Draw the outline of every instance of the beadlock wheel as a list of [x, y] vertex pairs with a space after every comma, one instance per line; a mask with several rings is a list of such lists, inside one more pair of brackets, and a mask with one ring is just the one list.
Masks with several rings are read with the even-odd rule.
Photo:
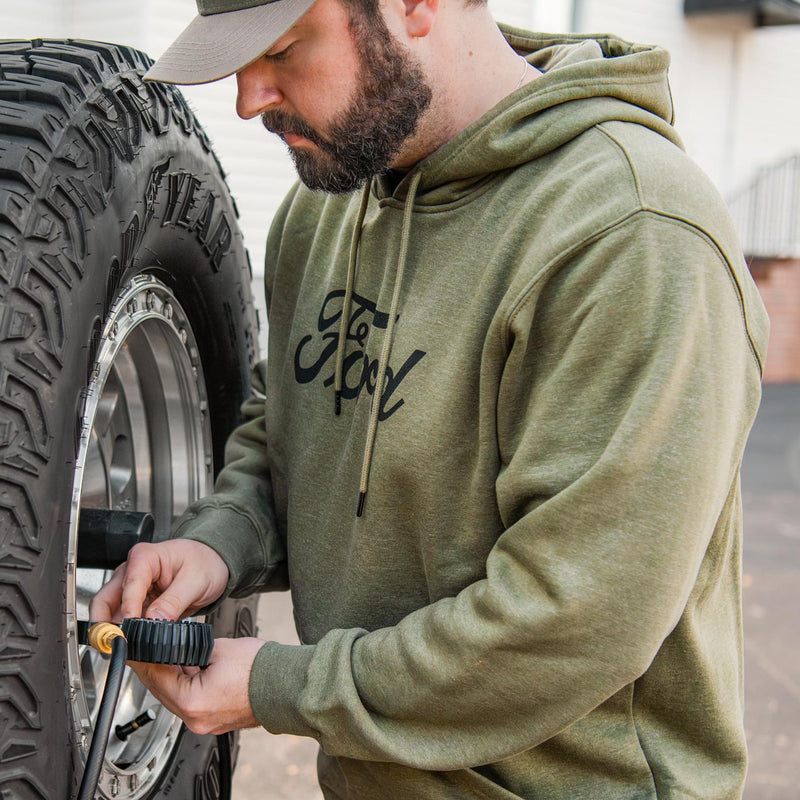
[[[197, 345], [187, 317], [174, 295], [163, 283], [145, 273], [123, 288], [107, 319], [85, 403], [73, 493], [68, 572], [75, 579], [68, 584], [68, 607], [74, 606], [76, 619], [89, 619], [89, 601], [111, 574], [98, 569], [80, 569], [79, 513], [84, 508], [149, 511], [156, 521], [156, 530], [166, 531], [189, 503], [211, 491], [212, 448], [204, 379]], [[127, 667], [111, 729], [150, 715], [151, 720], [122, 741], [112, 732], [98, 788], [104, 796], [129, 800], [146, 797], [171, 760], [182, 723], [154, 699]], [[109, 659], [72, 639], [68, 654], [74, 724], [84, 761], [104, 688]]]

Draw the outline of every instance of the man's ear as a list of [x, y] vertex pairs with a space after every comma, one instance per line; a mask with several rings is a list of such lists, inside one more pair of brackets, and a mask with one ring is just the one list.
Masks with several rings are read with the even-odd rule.
[[439, 7], [439, 0], [403, 0], [405, 8], [405, 23], [408, 34], [413, 38], [417, 38], [427, 36], [432, 29], [438, 13]]

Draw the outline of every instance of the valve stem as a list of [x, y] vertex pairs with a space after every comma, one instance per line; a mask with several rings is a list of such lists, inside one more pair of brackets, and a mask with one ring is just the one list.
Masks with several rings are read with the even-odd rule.
[[141, 727], [155, 720], [156, 716], [153, 710], [148, 709], [133, 720], [123, 725], [119, 725], [115, 726], [115, 733], [117, 738], [121, 741], [126, 741], [129, 735]]

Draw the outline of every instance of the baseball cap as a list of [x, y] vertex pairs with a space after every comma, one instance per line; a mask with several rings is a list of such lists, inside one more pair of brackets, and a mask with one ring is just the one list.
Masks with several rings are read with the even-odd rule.
[[315, 0], [197, 0], [198, 15], [194, 19], [149, 70], [144, 77], [148, 80], [185, 85], [211, 82], [233, 74], [259, 58], [312, 6]]

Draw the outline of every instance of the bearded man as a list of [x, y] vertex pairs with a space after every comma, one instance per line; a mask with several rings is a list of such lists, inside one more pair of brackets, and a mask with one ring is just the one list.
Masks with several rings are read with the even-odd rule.
[[243, 425], [232, 435], [215, 492], [189, 508], [166, 543], [138, 546], [92, 604], [93, 619], [138, 616], [177, 618], [207, 608], [223, 596], [290, 588], [301, 646], [249, 639], [218, 641], [208, 670], [194, 674], [150, 664], [136, 667], [145, 684], [195, 732], [221, 732], [248, 726], [315, 738], [320, 744], [319, 777], [325, 798], [527, 799], [680, 798], [729, 799], [741, 797], [746, 759], [742, 719], [739, 471], [745, 440], [758, 405], [768, 323], [723, 203], [686, 154], [675, 131], [665, 51], [609, 37], [556, 37], [496, 26], [485, 4], [471, 0], [197, 0], [201, 14], [147, 75], [153, 80], [195, 84], [237, 73], [239, 116], [256, 117], [287, 143], [301, 177], [274, 219], [266, 251], [269, 358], [256, 369]]

